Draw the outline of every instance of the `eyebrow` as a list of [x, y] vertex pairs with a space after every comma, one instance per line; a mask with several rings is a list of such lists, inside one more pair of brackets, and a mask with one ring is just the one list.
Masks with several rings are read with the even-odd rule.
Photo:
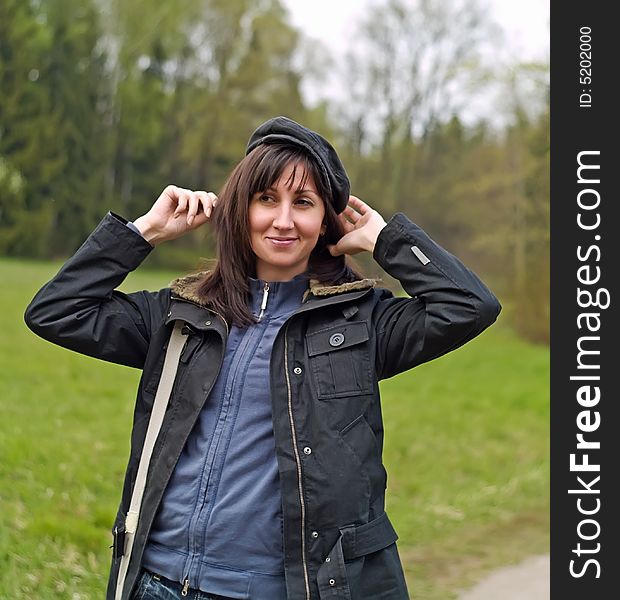
[[[310, 189], [307, 188], [303, 189], [299, 189], [295, 190], [295, 193], [310, 193], [314, 194], [318, 196], [319, 195], [317, 191]], [[271, 186], [265, 191], [272, 191], [276, 192], [278, 190], [272, 186]]]

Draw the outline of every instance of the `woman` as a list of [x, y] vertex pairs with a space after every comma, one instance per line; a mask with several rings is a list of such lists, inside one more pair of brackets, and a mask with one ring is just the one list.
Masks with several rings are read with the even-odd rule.
[[[60, 272], [38, 292], [24, 315], [28, 326], [40, 336], [78, 352], [143, 370], [135, 410], [130, 457], [117, 519], [108, 598], [249, 598], [253, 600], [404, 599], [408, 596], [393, 529], [384, 510], [386, 473], [381, 460], [383, 437], [378, 381], [443, 355], [469, 341], [495, 321], [501, 305], [480, 279], [400, 212], [386, 223], [379, 213], [350, 193], [349, 179], [334, 149], [324, 138], [289, 119], [280, 116], [261, 125], [250, 138], [245, 158], [237, 165], [219, 195], [168, 186], [147, 213], [132, 223], [110, 212]], [[161, 291], [126, 294], [114, 290], [155, 246], [212, 221], [217, 238], [218, 262], [214, 270], [178, 279]], [[150, 415], [174, 321], [183, 322], [186, 338], [169, 402], [150, 462], [144, 495], [131, 547], [124, 541], [126, 518]], [[345, 265], [345, 255], [366, 250], [411, 296], [397, 298]], [[118, 575], [124, 552], [126, 571]]]

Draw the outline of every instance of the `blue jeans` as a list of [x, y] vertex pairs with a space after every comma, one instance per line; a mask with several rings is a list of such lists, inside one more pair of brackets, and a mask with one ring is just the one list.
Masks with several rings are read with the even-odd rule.
[[162, 576], [151, 573], [143, 569], [141, 573], [136, 587], [130, 600], [234, 600], [228, 597], [206, 593], [195, 589], [189, 589], [186, 596], [182, 596], [181, 592], [183, 588], [182, 584], [169, 580]]

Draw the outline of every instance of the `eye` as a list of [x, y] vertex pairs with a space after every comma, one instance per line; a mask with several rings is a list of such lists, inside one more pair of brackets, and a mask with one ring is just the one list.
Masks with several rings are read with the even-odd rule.
[[269, 202], [273, 201], [273, 197], [268, 194], [262, 194], [259, 196], [259, 200], [262, 202]]
[[296, 204], [298, 204], [304, 206], [313, 206], [314, 202], [311, 200], [307, 198], [303, 197], [296, 199]]

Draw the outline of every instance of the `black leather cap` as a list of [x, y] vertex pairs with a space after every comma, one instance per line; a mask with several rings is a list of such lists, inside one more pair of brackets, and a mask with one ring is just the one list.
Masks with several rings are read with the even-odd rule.
[[259, 126], [250, 137], [246, 150], [246, 155], [260, 145], [266, 143], [286, 142], [295, 144], [305, 149], [318, 164], [329, 185], [332, 197], [332, 204], [337, 213], [341, 213], [347, 205], [350, 193], [350, 183], [344, 167], [335, 150], [329, 142], [319, 134], [286, 117], [280, 116], [271, 119]]

